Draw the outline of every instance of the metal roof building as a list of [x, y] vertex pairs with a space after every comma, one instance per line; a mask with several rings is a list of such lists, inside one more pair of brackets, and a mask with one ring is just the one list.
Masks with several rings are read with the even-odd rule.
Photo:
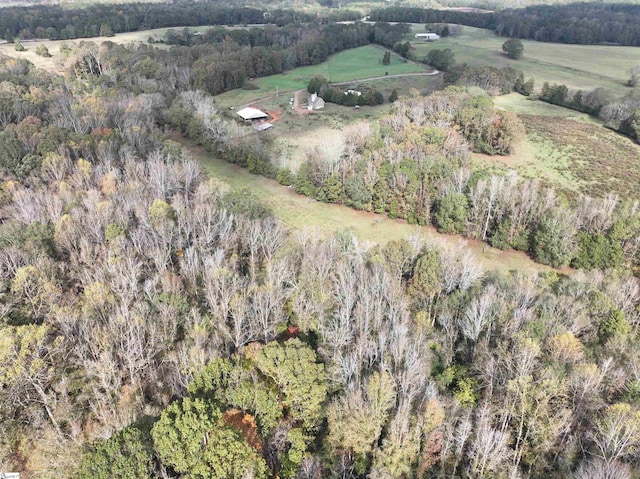
[[419, 33], [415, 34], [415, 39], [420, 39], [430, 41], [434, 41], [440, 39], [440, 36], [435, 33]]
[[254, 129], [258, 131], [264, 131], [273, 127], [273, 124], [272, 124], [268, 122], [264, 122], [264, 123], [257, 124], [253, 126]]
[[268, 114], [267, 114], [260, 110], [251, 107], [247, 107], [237, 112], [237, 114], [245, 120], [254, 120], [259, 119], [268, 118]]

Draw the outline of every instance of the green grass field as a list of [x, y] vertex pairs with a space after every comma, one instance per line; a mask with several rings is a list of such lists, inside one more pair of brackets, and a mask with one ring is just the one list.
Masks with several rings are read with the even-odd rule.
[[[571, 45], [547, 43], [523, 40], [524, 56], [519, 60], [511, 60], [502, 52], [501, 47], [506, 38], [494, 35], [491, 31], [464, 26], [462, 34], [444, 38], [438, 41], [429, 43], [412, 41], [413, 52], [417, 60], [422, 60], [431, 49], [449, 48], [454, 51], [457, 64], [466, 63], [473, 66], [493, 66], [500, 67], [511, 66], [524, 72], [527, 77], [534, 77], [536, 81], [536, 88], [540, 88], [545, 81], [566, 84], [569, 88], [582, 89], [591, 89], [602, 87], [620, 92], [626, 92], [627, 69], [640, 63], [640, 48], [634, 47], [587, 45]], [[414, 24], [412, 30], [411, 39], [415, 33], [424, 32], [424, 25]]]
[[216, 96], [216, 101], [223, 106], [235, 106], [247, 103], [255, 99], [276, 94], [276, 91], [285, 93], [305, 88], [313, 77], [319, 73], [333, 82], [345, 82], [374, 77], [406, 73], [416, 73], [428, 71], [425, 66], [407, 61], [392, 53], [390, 65], [382, 65], [381, 60], [386, 49], [375, 45], [368, 45], [361, 47], [344, 51], [331, 56], [327, 61], [317, 65], [301, 67], [284, 73], [256, 79], [251, 82], [260, 88], [256, 90], [236, 90]]
[[307, 229], [325, 237], [342, 230], [351, 229], [365, 245], [384, 244], [390, 241], [404, 239], [415, 234], [419, 234], [442, 247], [457, 247], [460, 242], [464, 240], [466, 244], [465, 249], [472, 251], [485, 269], [504, 271], [515, 269], [526, 271], [546, 271], [551, 268], [535, 263], [523, 253], [515, 251], [500, 251], [478, 241], [466, 240], [459, 236], [438, 234], [434, 228], [411, 225], [401, 220], [392, 220], [381, 215], [359, 211], [344, 206], [323, 203], [297, 194], [293, 189], [279, 185], [276, 181], [250, 174], [247, 170], [211, 156], [201, 148], [187, 145], [184, 140], [180, 140], [200, 163], [208, 174], [226, 183], [233, 189], [247, 188], [252, 192], [265, 204], [271, 208], [275, 215], [289, 227], [295, 230]]
[[520, 115], [526, 130], [526, 139], [519, 144], [512, 155], [503, 157], [473, 154], [473, 163], [475, 167], [487, 172], [503, 173], [508, 170], [516, 170], [524, 177], [541, 179], [545, 183], [560, 189], [571, 196], [577, 193], [601, 197], [613, 191], [623, 197], [636, 197], [640, 180], [640, 147], [630, 139], [605, 128], [596, 120], [578, 112], [538, 101], [530, 101], [517, 93], [495, 98], [496, 105]]
[[492, 98], [495, 105], [500, 108], [510, 111], [519, 115], [533, 115], [562, 118], [568, 118], [584, 122], [595, 124], [602, 124], [598, 119], [587, 114], [538, 100], [531, 99], [531, 97], [526, 97], [517, 93], [506, 94]]

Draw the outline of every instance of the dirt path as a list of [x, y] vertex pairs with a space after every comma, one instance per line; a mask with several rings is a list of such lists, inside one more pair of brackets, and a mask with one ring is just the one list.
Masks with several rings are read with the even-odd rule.
[[304, 103], [303, 96], [307, 91], [306, 89], [299, 89], [294, 94], [294, 110], [300, 115], [307, 115], [313, 112], [309, 110], [301, 105]]
[[[301, 114], [305, 114], [309, 111], [299, 106], [303, 102], [300, 97], [301, 94], [307, 90], [301, 89], [296, 91], [281, 91], [277, 94], [272, 94], [268, 96], [255, 99], [245, 104], [239, 106], [236, 108], [241, 109], [247, 107], [266, 101], [270, 100], [280, 95], [284, 96], [294, 94], [294, 110]], [[338, 86], [386, 79], [419, 76], [434, 76], [440, 74], [441, 72], [437, 70], [430, 72], [425, 72], [409, 73], [389, 75], [365, 78], [342, 82], [331, 83], [331, 85], [336, 85]]]
[[432, 72], [408, 73], [400, 74], [388, 75], [354, 80], [345, 82], [331, 83], [333, 85], [346, 85], [356, 83], [387, 79], [392, 78], [398, 78], [416, 76], [432, 76], [436, 75], [440, 73], [437, 69]]

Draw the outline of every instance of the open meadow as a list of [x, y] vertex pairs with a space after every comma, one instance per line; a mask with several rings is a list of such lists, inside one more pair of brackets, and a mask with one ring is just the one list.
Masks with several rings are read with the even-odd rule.
[[640, 146], [624, 136], [605, 128], [596, 120], [585, 114], [539, 101], [531, 101], [520, 95], [514, 93], [493, 99], [496, 105], [519, 115], [525, 127], [526, 137], [515, 149], [513, 154], [506, 156], [473, 155], [473, 166], [487, 172], [504, 172], [508, 170], [516, 170], [524, 177], [541, 179], [545, 183], [558, 188], [570, 196], [579, 193], [591, 196], [602, 197], [611, 192], [627, 198], [636, 197], [640, 180]]
[[[250, 82], [258, 89], [247, 90], [243, 89], [233, 90], [217, 96], [216, 100], [221, 106], [226, 107], [242, 105], [258, 99], [287, 93], [306, 88], [310, 80], [316, 75], [323, 75], [333, 83], [349, 82], [369, 78], [410, 73], [424, 73], [431, 70], [424, 65], [409, 61], [392, 53], [390, 65], [383, 65], [381, 61], [386, 49], [375, 45], [368, 45], [345, 51], [330, 56], [327, 61], [317, 65], [301, 67], [279, 74], [256, 79]], [[429, 81], [423, 79], [425, 85]]]
[[503, 53], [501, 48], [506, 38], [497, 36], [488, 30], [464, 26], [461, 34], [449, 36], [434, 42], [415, 41], [413, 34], [425, 32], [424, 25], [414, 24], [411, 35], [414, 59], [422, 60], [431, 49], [450, 48], [455, 54], [457, 64], [467, 63], [472, 66], [490, 66], [503, 67], [510, 66], [523, 71], [527, 77], [534, 77], [536, 81], [536, 88], [540, 89], [545, 81], [566, 84], [569, 88], [591, 90], [600, 86], [623, 94], [628, 89], [625, 85], [629, 68], [640, 63], [640, 48], [620, 46], [557, 44], [523, 40], [524, 54], [520, 60], [512, 60]]

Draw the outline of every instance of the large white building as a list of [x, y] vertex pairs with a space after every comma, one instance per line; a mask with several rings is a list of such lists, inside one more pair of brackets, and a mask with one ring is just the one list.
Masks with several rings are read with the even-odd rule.
[[439, 35], [435, 33], [417, 33], [416, 35], [415, 33], [415, 38], [420, 40], [433, 41], [440, 39]]
[[245, 120], [256, 120], [261, 119], [268, 118], [269, 115], [262, 111], [251, 107], [247, 107], [237, 112], [237, 114]]

